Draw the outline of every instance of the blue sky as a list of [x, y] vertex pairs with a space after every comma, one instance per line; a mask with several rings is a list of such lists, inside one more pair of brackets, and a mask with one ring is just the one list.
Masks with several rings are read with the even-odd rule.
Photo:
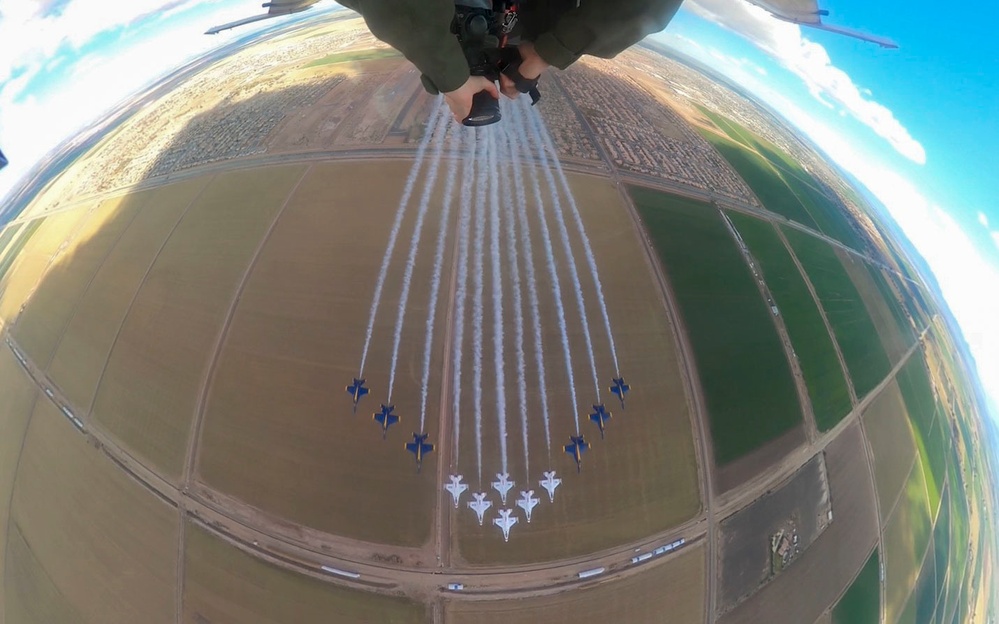
[[[874, 45], [774, 20], [761, 10], [738, 0], [689, 0], [665, 32], [654, 36], [722, 71], [752, 91], [810, 136], [825, 152], [864, 183], [883, 202], [932, 267], [972, 349], [984, 386], [995, 402], [999, 397], [999, 191], [992, 150], [999, 140], [999, 52], [988, 21], [970, 12], [950, 11], [926, 0], [821, 0], [820, 5], [831, 12], [827, 22], [890, 37], [901, 45], [899, 50], [884, 50]], [[0, 175], [0, 198], [47, 152], [136, 90], [191, 58], [253, 29], [203, 36], [207, 26], [260, 12], [259, 3], [246, 0], [134, 0], [114, 6], [95, 0], [0, 0], [0, 146], [12, 162]]]

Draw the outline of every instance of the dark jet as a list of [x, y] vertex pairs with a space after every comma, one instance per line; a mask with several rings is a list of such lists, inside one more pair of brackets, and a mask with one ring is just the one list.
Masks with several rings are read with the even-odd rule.
[[264, 8], [269, 9], [267, 13], [246, 18], [222, 25], [212, 27], [204, 34], [213, 34], [247, 24], [266, 19], [299, 12], [303, 11], [310, 8], [320, 0], [273, 0], [260, 5]]
[[0, 169], [3, 169], [7, 164], [8, 166], [8, 160], [0, 150]]
[[355, 413], [360, 399], [364, 396], [369, 393], [369, 389], [364, 388], [365, 380], [363, 379], [354, 378], [352, 384], [346, 386], [346, 391], [351, 394], [353, 403], [353, 412]]
[[609, 388], [610, 392], [616, 395], [619, 399], [623, 410], [625, 406], [625, 394], [630, 390], [630, 386], [626, 384], [623, 378], [613, 378], [612, 381], [613, 385]]
[[385, 439], [389, 427], [399, 421], [399, 416], [391, 414], [395, 407], [391, 405], [387, 406], [382, 403], [380, 411], [373, 414], [373, 419], [380, 424], [382, 432], [383, 439]]
[[612, 413], [608, 412], [603, 404], [593, 405], [594, 413], [589, 415], [590, 420], [597, 424], [602, 440], [604, 437], [605, 427], [606, 421], [612, 417]]
[[572, 456], [577, 466], [577, 473], [581, 471], [581, 460], [582, 454], [591, 446], [585, 442], [583, 434], [578, 436], [570, 436], [571, 443], [564, 446], [564, 451], [568, 454]]
[[434, 445], [425, 441], [429, 434], [421, 434], [413, 432], [413, 441], [405, 444], [406, 450], [414, 454], [418, 472], [419, 474], [424, 456], [430, 453], [434, 450]]

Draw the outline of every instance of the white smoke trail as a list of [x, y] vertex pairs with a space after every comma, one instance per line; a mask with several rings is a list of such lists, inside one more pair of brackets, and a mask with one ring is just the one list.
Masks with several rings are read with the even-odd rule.
[[[482, 373], [483, 351], [483, 319], [484, 315], [483, 302], [483, 270], [484, 260], [482, 252], [485, 234], [485, 217], [486, 189], [489, 174], [477, 166], [475, 206], [475, 237], [472, 252], [474, 256], [473, 279], [473, 388], [478, 478], [481, 486], [482, 466]], [[480, 164], [486, 161], [486, 138], [481, 128], [476, 128], [476, 159]]]
[[[521, 251], [523, 255], [527, 283], [528, 301], [530, 309], [535, 351], [535, 363], [538, 387], [540, 396], [546, 443], [550, 463], [551, 440], [547, 389], [539, 303], [534, 265], [531, 235], [527, 213], [527, 202], [522, 172], [523, 162], [521, 158], [522, 145], [516, 132], [507, 132], [505, 136], [512, 156], [513, 168], [513, 182], [516, 196], [517, 216], [520, 234]], [[514, 113], [510, 122], [516, 124], [521, 123], [514, 106]], [[525, 424], [524, 430], [526, 438], [527, 428]]]
[[[410, 289], [419, 249], [424, 221], [429, 208], [429, 201], [435, 186], [446, 135], [450, 124], [445, 124], [444, 129], [435, 136], [429, 172], [425, 177], [415, 224], [411, 237], [409, 251], [406, 261], [402, 283], [402, 287], [397, 310], [397, 319], [395, 323], [387, 399], [387, 403], [391, 405], [402, 334]], [[429, 305], [433, 308], [433, 300]]]
[[[503, 199], [507, 253], [512, 283], [516, 356], [517, 362], [517, 385], [525, 471], [527, 475], [525, 482], [529, 482], [530, 477], [529, 458], [529, 446], [527, 388], [524, 337], [524, 321], [522, 287], [517, 246], [516, 212], [514, 206], [515, 196], [507, 190], [504, 194]], [[512, 157], [509, 138], [509, 124], [505, 124], [497, 131], [502, 131], [502, 135], [498, 139], [498, 153], [500, 177], [507, 182], [511, 181], [511, 161]], [[518, 189], [522, 195], [524, 190]]]
[[[565, 318], [566, 318], [562, 297], [562, 293], [554, 256], [553, 246], [545, 215], [544, 203], [542, 199], [535, 166], [530, 167], [533, 196], [537, 208], [544, 247], [547, 270], [551, 279], [557, 318], [564, 355], [576, 434], [579, 434], [578, 406], [573, 372], [570, 346]], [[524, 146], [529, 148], [530, 143], [524, 125], [524, 114], [517, 114], [513, 120], [513, 125], [516, 129], [519, 142]], [[521, 109], [515, 108], [516, 113], [521, 113]]]
[[465, 130], [463, 157], [465, 161], [462, 174], [460, 197], [458, 267], [455, 309], [455, 334], [452, 346], [453, 370], [452, 384], [453, 400], [452, 406], [454, 457], [454, 464], [458, 465], [460, 442], [461, 392], [462, 365], [464, 346], [465, 305], [467, 296], [469, 249], [471, 231], [472, 187], [475, 177], [475, 167], [477, 160], [474, 156], [474, 133], [470, 130]]
[[595, 363], [592, 341], [582, 288], [577, 269], [574, 255], [563, 215], [563, 209], [552, 173], [553, 162], [558, 160], [557, 154], [549, 155], [541, 141], [541, 135], [543, 131], [540, 125], [540, 117], [533, 111], [528, 111], [538, 156], [543, 162], [542, 170], [548, 183], [553, 206], [552, 211], [555, 216], [564, 252], [568, 260], [567, 264], [579, 311], [585, 344], [588, 356], [597, 402], [600, 403], [600, 385]]
[[453, 200], [453, 193], [459, 165], [458, 150], [461, 137], [467, 133], [463, 131], [464, 126], [453, 126], [448, 145], [449, 161], [443, 199], [443, 207], [440, 217], [439, 229], [437, 235], [427, 318], [425, 329], [425, 340], [421, 389], [420, 432], [424, 432], [429, 385], [434, 328], [443, 266], [444, 252]]
[[427, 148], [440, 121], [447, 119], [448, 110], [444, 105], [443, 97], [439, 97], [435, 109], [430, 115], [425, 133], [419, 145], [400, 200], [380, 269], [371, 305], [359, 370], [358, 377], [363, 377], [366, 360], [372, 337], [375, 320], [389, 266], [404, 215], [418, 175]]
[[496, 414], [498, 423], [502, 473], [508, 473], [508, 458], [506, 420], [505, 374], [502, 275], [500, 236], [499, 171], [498, 173], [496, 129], [491, 127], [487, 132], [489, 180], [490, 245], [493, 312], [493, 334], [494, 362], [496, 385]]
[[614, 363], [616, 376], [620, 377], [617, 353], [610, 320], [594, 255], [579, 212], [553, 143], [539, 115], [535, 110], [527, 113], [533, 118], [534, 124], [547, 149], [551, 150], [554, 157], [555, 170], [562, 188], [565, 194], [578, 231], [581, 238], [588, 266], [595, 286], [597, 297], [609, 343], [611, 353]]

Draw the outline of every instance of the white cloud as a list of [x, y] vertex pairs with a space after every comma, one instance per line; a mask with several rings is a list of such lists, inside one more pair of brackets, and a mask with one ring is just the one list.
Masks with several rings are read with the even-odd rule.
[[684, 5], [694, 13], [741, 35], [802, 79], [812, 95], [825, 105], [840, 107], [888, 142], [896, 151], [916, 163], [925, 164], [926, 155], [923, 147], [894, 116], [891, 110], [870, 98], [870, 92], [857, 86], [846, 72], [834, 65], [824, 47], [803, 37], [799, 26], [775, 19], [763, 9], [739, 0], [691, 0]]
[[989, 228], [989, 221], [987, 216], [984, 212], [980, 211], [977, 214], [978, 221], [984, 228]]

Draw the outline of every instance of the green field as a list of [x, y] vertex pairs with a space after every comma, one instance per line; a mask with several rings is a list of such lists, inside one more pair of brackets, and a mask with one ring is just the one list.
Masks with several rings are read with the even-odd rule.
[[891, 370], [891, 365], [874, 324], [858, 291], [833, 249], [828, 243], [792, 228], [782, 228], [813, 286], [833, 330], [849, 372], [858, 398], [863, 398], [883, 380]]
[[926, 474], [931, 495], [931, 504], [939, 503], [939, 494], [946, 476], [946, 461], [949, 433], [944, 431], [943, 418], [937, 418], [938, 408], [929, 379], [922, 350], [917, 350], [899, 371], [897, 378], [912, 426], [917, 445], [926, 469]]
[[793, 428], [801, 422], [802, 416], [797, 394], [783, 347], [751, 272], [717, 210], [705, 204], [638, 187], [630, 187], [630, 192], [651, 240], [668, 275], [692, 346], [708, 408], [716, 464], [722, 465], [744, 455]]
[[917, 581], [923, 556], [929, 544], [932, 530], [927, 501], [926, 488], [922, 467], [917, 463], [913, 467], [906, 485], [890, 518], [884, 535], [885, 555], [885, 577], [886, 621], [894, 622], [904, 610], [910, 594]]
[[5, 227], [0, 232], [0, 262], [2, 262], [5, 255], [6, 248], [13, 238], [20, 230], [25, 223], [21, 222]]
[[848, 388], [832, 340], [823, 322], [816, 304], [790, 254], [770, 223], [738, 213], [729, 213], [731, 219], [762, 270], [764, 278], [779, 308], [796, 354], [808, 389], [817, 425], [820, 431], [829, 430], [849, 412], [852, 406]]
[[880, 597], [879, 562], [878, 551], [875, 550], [848, 589], [833, 609], [832, 614], [832, 624], [878, 624], [880, 619]]
[[203, 530], [197, 525], [189, 523], [185, 529], [185, 576], [183, 586], [184, 595], [182, 621], [187, 622], [221, 624], [315, 624], [337, 622], [380, 624], [417, 624], [428, 621], [423, 605], [406, 599], [346, 588], [280, 568], [242, 551]]
[[909, 345], [916, 341], [916, 334], [909, 316], [894, 290], [885, 271], [868, 263], [864, 263], [874, 283], [890, 310], [899, 332]]
[[[35, 233], [45, 220], [45, 218], [40, 218], [29, 221], [22, 235], [11, 244], [6, 253], [0, 256], [0, 281], [3, 280], [7, 272], [33, 234]], [[22, 228], [25, 224], [21, 223], [7, 228], [4, 233], [15, 232]]]
[[308, 68], [340, 63], [361, 61], [397, 57], [401, 55], [395, 49], [366, 49], [364, 50], [342, 52], [330, 54], [322, 58], [312, 61], [303, 67]]

